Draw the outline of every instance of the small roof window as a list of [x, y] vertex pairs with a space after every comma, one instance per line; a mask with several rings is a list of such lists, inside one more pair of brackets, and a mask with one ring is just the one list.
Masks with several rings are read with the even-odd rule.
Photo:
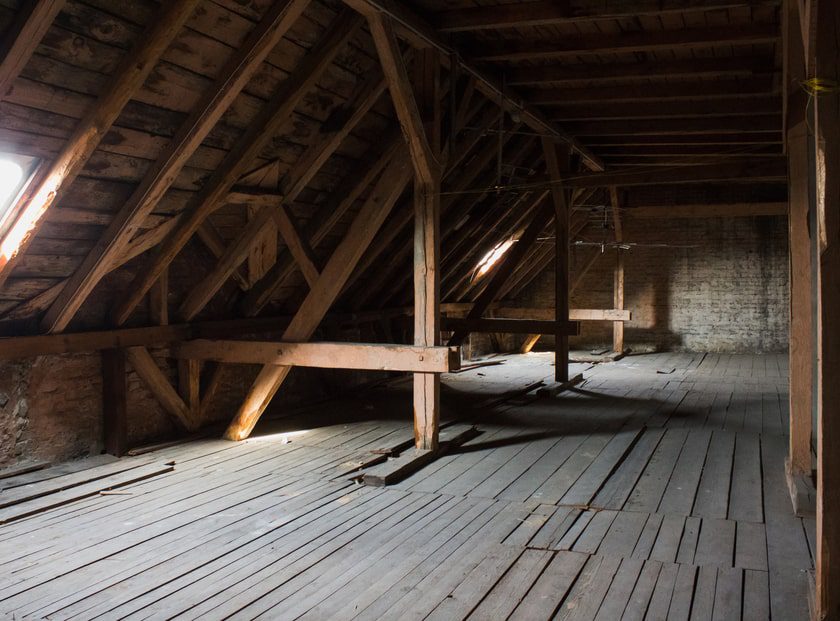
[[0, 232], [6, 230], [13, 219], [15, 209], [33, 177], [39, 161], [37, 158], [4, 152], [0, 152]]

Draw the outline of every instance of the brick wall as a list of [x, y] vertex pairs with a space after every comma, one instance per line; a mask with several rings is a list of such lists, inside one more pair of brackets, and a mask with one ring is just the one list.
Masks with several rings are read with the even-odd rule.
[[[652, 349], [723, 352], [777, 352], [786, 350], [788, 334], [788, 273], [787, 222], [783, 216], [723, 219], [625, 220], [624, 241], [644, 244], [625, 251], [625, 307], [633, 312], [633, 320], [625, 325], [625, 344], [637, 350]], [[572, 306], [578, 308], [611, 308], [613, 304], [613, 269], [616, 251], [608, 247], [584, 278], [572, 299]], [[532, 283], [515, 303], [525, 306], [553, 306], [553, 272], [549, 270]], [[592, 348], [612, 343], [611, 323], [584, 322], [580, 336], [571, 339], [572, 347]], [[594, 242], [603, 238], [597, 230], [583, 235]], [[592, 247], [576, 247], [574, 253], [592, 253]], [[550, 345], [551, 337], [542, 337], [540, 346]], [[667, 247], [654, 247], [650, 244], [667, 244]]]

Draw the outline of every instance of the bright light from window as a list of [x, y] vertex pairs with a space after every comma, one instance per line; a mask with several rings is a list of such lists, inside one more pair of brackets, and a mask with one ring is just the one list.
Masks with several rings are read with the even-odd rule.
[[506, 253], [512, 246], [516, 240], [512, 239], [508, 239], [498, 244], [480, 260], [474, 271], [474, 279], [480, 278], [490, 271], [493, 267]]
[[18, 195], [24, 174], [23, 168], [18, 164], [10, 160], [4, 159], [0, 159], [0, 213], [6, 212], [12, 200]]

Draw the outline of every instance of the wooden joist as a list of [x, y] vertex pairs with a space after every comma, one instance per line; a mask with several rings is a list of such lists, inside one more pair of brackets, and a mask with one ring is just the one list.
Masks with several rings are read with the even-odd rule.
[[447, 10], [434, 14], [434, 24], [441, 32], [458, 32], [557, 25], [608, 19], [634, 19], [644, 16], [657, 16], [683, 12], [745, 8], [754, 8], [758, 5], [764, 4], [771, 6], [779, 4], [779, 0], [752, 2], [733, 0], [717, 0], [699, 3], [691, 0], [643, 0], [630, 3], [619, 0], [609, 0], [593, 3], [577, 0], [570, 2], [558, 2], [554, 0], [537, 0], [535, 1]]
[[[168, 190], [190, 158], [260, 66], [263, 61], [308, 5], [309, 0], [276, 0], [260, 22], [249, 35], [241, 47], [225, 65], [218, 78], [207, 90], [129, 198], [117, 213], [96, 245], [73, 275], [44, 318], [41, 326], [48, 331], [62, 331], [84, 301], [121, 255], [143, 221]], [[162, 268], [149, 283], [149, 287], [157, 278]], [[142, 298], [144, 290], [136, 299]]]
[[[259, 156], [266, 144], [290, 120], [291, 114], [303, 95], [301, 87], [302, 82], [314, 86], [309, 71], [296, 70], [291, 79], [284, 81], [273, 95], [198, 193], [189, 202], [181, 222], [160, 246], [154, 255], [135, 277], [123, 299], [117, 304], [112, 313], [114, 324], [123, 325], [161, 271], [174, 259], [206, 218], [217, 209], [233, 186]], [[334, 47], [342, 47], [357, 30], [362, 20], [349, 11], [338, 15], [319, 45], [319, 50], [330, 50]], [[324, 52], [305, 56], [300, 69], [307, 66], [314, 74], [324, 59]]]
[[27, 63], [56, 17], [64, 5], [66, 0], [26, 0], [18, 9], [12, 24], [3, 34], [0, 44], [0, 56], [3, 60], [0, 64], [0, 102], [4, 99], [8, 91]]
[[611, 54], [654, 51], [659, 50], [690, 49], [736, 45], [746, 45], [773, 42], [779, 39], [779, 30], [776, 24], [753, 24], [745, 26], [736, 26], [622, 33], [618, 35], [590, 34], [567, 36], [560, 40], [545, 41], [524, 39], [495, 44], [483, 41], [470, 58], [483, 61], [509, 61], [569, 57], [591, 54]]
[[32, 241], [43, 223], [45, 214], [83, 168], [132, 96], [143, 84], [163, 54], [198, 4], [198, 0], [174, 0], [165, 6], [140, 38], [134, 48], [128, 51], [100, 96], [78, 124], [62, 151], [50, 164], [15, 217], [15, 221], [0, 240], [0, 286], [5, 283], [20, 256]]
[[181, 344], [173, 349], [173, 356], [184, 359], [211, 360], [216, 362], [344, 369], [438, 373], [454, 371], [460, 369], [460, 350], [456, 347], [429, 347], [394, 344], [342, 343], [317, 342], [311, 343], [298, 343], [251, 341], [212, 340], [196, 340]]
[[[339, 295], [351, 273], [406, 186], [411, 176], [411, 166], [407, 156], [398, 156], [380, 177], [343, 239], [322, 271], [317, 283], [310, 290], [282, 337], [286, 341], [306, 341], [311, 337], [332, 304]], [[290, 367], [266, 366], [261, 371], [224, 435], [229, 440], [241, 440], [248, 437], [267, 406], [289, 373]]]
[[575, 335], [579, 333], [579, 323], [575, 321], [569, 321], [559, 326], [552, 320], [493, 318], [443, 318], [441, 321], [443, 330], [451, 330], [457, 333], [464, 332], [526, 334], [553, 334], [558, 331], [568, 335]]

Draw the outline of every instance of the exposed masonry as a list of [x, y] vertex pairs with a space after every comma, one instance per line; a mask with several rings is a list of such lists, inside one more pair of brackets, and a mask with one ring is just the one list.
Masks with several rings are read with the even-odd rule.
[[[788, 338], [789, 274], [786, 218], [777, 217], [659, 220], [651, 227], [652, 221], [625, 219], [624, 237], [627, 242], [643, 244], [670, 244], [666, 248], [637, 246], [625, 252], [625, 307], [633, 312], [633, 320], [625, 325], [625, 343], [630, 348], [733, 353], [786, 351]], [[586, 275], [572, 298], [572, 306], [580, 308], [613, 308], [613, 270], [616, 250], [608, 247]], [[550, 307], [553, 303], [553, 272], [548, 270], [516, 302], [524, 306]], [[612, 343], [611, 323], [583, 322], [580, 336], [571, 339], [572, 347], [593, 347]], [[604, 240], [595, 230], [586, 234], [590, 241]], [[550, 345], [551, 337], [542, 337], [540, 346]], [[592, 252], [591, 247], [573, 249], [573, 252]]]

